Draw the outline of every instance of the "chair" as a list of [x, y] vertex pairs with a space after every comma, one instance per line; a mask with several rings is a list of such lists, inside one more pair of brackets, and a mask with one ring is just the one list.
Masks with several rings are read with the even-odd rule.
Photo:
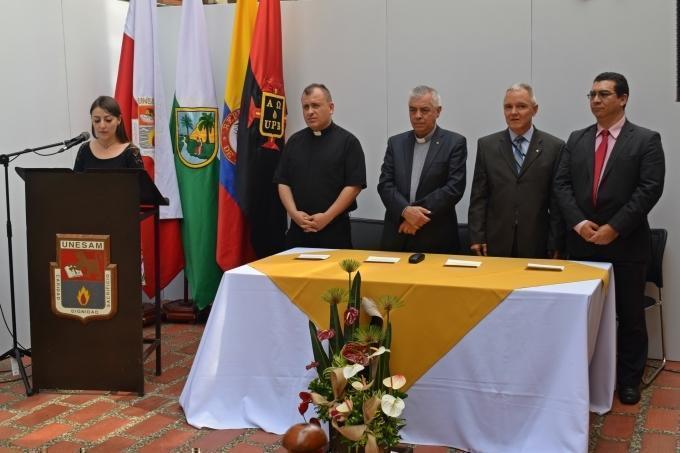
[[380, 250], [383, 227], [383, 221], [381, 220], [370, 219], [355, 217], [350, 218], [352, 241], [353, 246], [355, 249], [366, 250]]
[[660, 323], [662, 362], [658, 367], [650, 367], [652, 371], [648, 376], [643, 377], [642, 381], [645, 387], [651, 384], [656, 377], [662, 370], [665, 366], [667, 361], [665, 347], [664, 322], [663, 317], [662, 304], [663, 272], [662, 265], [664, 252], [667, 240], [667, 229], [651, 229], [651, 258], [647, 274], [647, 281], [654, 284], [658, 290], [657, 298], [645, 296], [645, 311], [654, 307], [658, 307]]
[[[379, 220], [355, 217], [351, 217], [350, 220], [353, 247], [356, 249], [367, 250], [381, 250], [381, 239], [383, 228], [383, 220]], [[459, 253], [463, 255], [470, 255], [470, 243], [468, 227], [467, 223], [459, 223], [458, 228], [460, 247]]]

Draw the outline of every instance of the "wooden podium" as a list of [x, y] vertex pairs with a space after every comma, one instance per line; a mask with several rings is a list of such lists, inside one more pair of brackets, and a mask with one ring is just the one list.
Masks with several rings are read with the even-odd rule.
[[[141, 272], [140, 255], [140, 219], [154, 214], [158, 242], [158, 206], [168, 204], [143, 170], [100, 170], [77, 174], [67, 169], [16, 169], [25, 182], [28, 273], [33, 388], [36, 392], [42, 389], [70, 389], [144, 392], [143, 359], [156, 350], [156, 374], [160, 374], [160, 290], [157, 285], [156, 298], [157, 314], [155, 338], [144, 340], [142, 330]], [[91, 238], [105, 238], [109, 262], [108, 283], [101, 283], [89, 292], [84, 284], [76, 294], [79, 282], [103, 255], [88, 255], [77, 247], [97, 248], [99, 243]], [[100, 303], [94, 296], [103, 294], [100, 308], [90, 310], [88, 304], [90, 292], [94, 303]], [[159, 247], [156, 243], [156, 270], [158, 270]], [[58, 241], [81, 236], [83, 241]], [[151, 347], [143, 352], [143, 342], [151, 343]], [[101, 317], [80, 313], [105, 313]], [[68, 257], [78, 263], [64, 264]], [[62, 248], [72, 246], [73, 251]], [[117, 306], [112, 308], [114, 299]]]

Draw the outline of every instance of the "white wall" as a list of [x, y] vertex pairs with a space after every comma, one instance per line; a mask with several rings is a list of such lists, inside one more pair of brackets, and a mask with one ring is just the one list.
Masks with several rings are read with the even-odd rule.
[[[667, 331], [671, 357], [680, 361], [680, 333], [670, 327], [680, 320], [680, 307], [672, 301], [680, 297], [680, 287], [672, 278], [673, 270], [680, 268], [679, 258], [674, 252], [675, 235], [680, 235], [680, 220], [672, 212], [672, 200], [680, 188], [673, 171], [679, 164], [673, 147], [680, 139], [680, 105], [674, 102], [675, 5], [663, 0], [606, 0], [594, 1], [570, 0], [353, 0], [304, 0], [282, 3], [284, 63], [289, 118], [288, 135], [303, 126], [298, 99], [300, 91], [308, 82], [325, 82], [333, 93], [336, 106], [335, 120], [358, 136], [366, 154], [369, 187], [360, 195], [357, 216], [382, 218], [383, 209], [375, 189], [387, 137], [408, 128], [407, 93], [412, 86], [423, 83], [438, 87], [445, 104], [439, 124], [464, 134], [468, 140], [468, 189], [458, 208], [459, 218], [465, 222], [477, 138], [505, 127], [500, 104], [505, 88], [516, 80], [533, 83], [540, 105], [536, 125], [565, 139], [570, 131], [592, 123], [585, 96], [594, 75], [605, 70], [619, 71], [628, 76], [632, 91], [628, 111], [629, 120], [660, 131], [665, 146], [668, 172], [665, 194], [651, 215], [651, 225], [668, 227], [670, 239], [666, 254]], [[0, 113], [0, 136], [4, 137], [3, 153], [62, 139], [88, 129], [88, 105], [96, 95], [113, 92], [127, 3], [110, 0], [13, 0], [6, 3], [0, 20], [1, 60], [0, 84], [4, 109]], [[28, 344], [28, 330], [23, 185], [11, 174], [16, 276], [20, 339]], [[217, 5], [205, 7], [217, 93], [221, 100], [234, 5]], [[163, 39], [161, 58], [168, 97], [172, 96], [180, 8], [158, 8], [159, 32]], [[11, 166], [72, 166], [74, 153], [48, 158], [25, 156]], [[7, 260], [0, 258], [0, 300], [8, 315]], [[658, 352], [658, 325], [651, 323], [651, 353]], [[165, 292], [171, 298], [182, 295], [178, 283]], [[0, 345], [9, 345], [9, 337], [0, 325]], [[6, 256], [5, 234], [0, 234], [0, 257]], [[4, 197], [0, 206], [4, 220]]]
[[[0, 135], [3, 139], [0, 153], [8, 153], [64, 140], [83, 130], [89, 130], [88, 110], [95, 93], [111, 92], [111, 73], [117, 67], [109, 64], [115, 60], [105, 42], [114, 36], [108, 29], [109, 6], [116, 6], [124, 12], [124, 6], [108, 1], [15, 1], [3, 2], [0, 18], [0, 60], [2, 67], [0, 74]], [[42, 157], [32, 154], [23, 155], [11, 163], [9, 172], [17, 315], [19, 341], [25, 346], [31, 345], [28, 324], [28, 304], [24, 187], [14, 170], [15, 167], [73, 167], [73, 155], [68, 152], [50, 157]], [[7, 324], [11, 324], [6, 234], [4, 227], [0, 236], [0, 300]], [[11, 338], [4, 325], [0, 323], [0, 345], [3, 352], [11, 346]], [[0, 217], [4, 226], [6, 218], [6, 206], [3, 187]]]

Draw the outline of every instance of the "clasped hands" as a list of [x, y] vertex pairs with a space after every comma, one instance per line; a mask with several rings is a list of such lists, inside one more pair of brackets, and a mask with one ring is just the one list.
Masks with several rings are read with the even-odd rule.
[[407, 206], [403, 211], [401, 215], [404, 220], [402, 222], [399, 227], [398, 232], [404, 234], [415, 235], [420, 228], [421, 228], [431, 220], [429, 216], [432, 212], [422, 206]]
[[607, 224], [600, 226], [590, 220], [586, 220], [577, 233], [586, 241], [598, 245], [608, 245], [618, 237], [619, 233], [614, 228]]
[[296, 211], [291, 218], [303, 231], [309, 233], [318, 232], [324, 229], [332, 219], [331, 216], [325, 213], [318, 213], [310, 215], [303, 211]]

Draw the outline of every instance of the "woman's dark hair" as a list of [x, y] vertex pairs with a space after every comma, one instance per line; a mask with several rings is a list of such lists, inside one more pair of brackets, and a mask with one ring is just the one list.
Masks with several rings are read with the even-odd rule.
[[[90, 108], [90, 114], [92, 115], [93, 110], [98, 107], [104, 110], [111, 115], [115, 116], [121, 120], [116, 130], [116, 138], [122, 143], [126, 143], [130, 141], [127, 135], [122, 119], [122, 115], [120, 107], [117, 101], [113, 98], [109, 96], [100, 96], [95, 99]], [[93, 137], [96, 137], [94, 126], [92, 126], [92, 133]]]

